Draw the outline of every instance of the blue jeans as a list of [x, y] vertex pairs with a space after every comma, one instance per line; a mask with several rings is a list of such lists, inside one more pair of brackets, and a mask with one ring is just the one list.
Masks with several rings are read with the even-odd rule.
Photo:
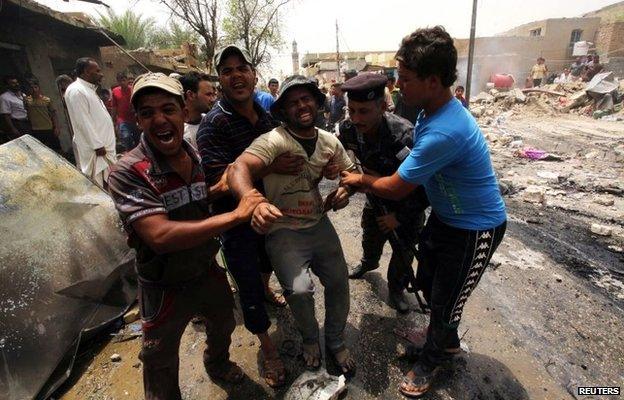
[[121, 144], [125, 151], [131, 150], [138, 145], [140, 137], [140, 131], [136, 123], [125, 122], [121, 122], [118, 126], [119, 133]]
[[266, 247], [276, 275], [283, 289], [287, 301], [293, 314], [297, 328], [301, 333], [305, 344], [319, 343], [319, 327], [315, 314], [314, 297], [314, 285], [311, 274], [317, 275], [324, 288], [325, 308], [325, 330], [326, 344], [334, 353], [344, 347], [344, 331], [350, 306], [348, 275], [346, 263], [339, 239], [331, 222], [325, 215], [317, 224], [309, 228], [295, 230], [283, 228], [266, 235]]
[[261, 277], [261, 272], [269, 272], [264, 264], [268, 261], [268, 257], [263, 257], [264, 236], [259, 235], [253, 231], [249, 224], [242, 224], [222, 234], [223, 253], [226, 259], [227, 267], [237, 284], [239, 293], [245, 327], [253, 334], [260, 334], [266, 332], [270, 326], [270, 321], [268, 317], [264, 303], [264, 288]]

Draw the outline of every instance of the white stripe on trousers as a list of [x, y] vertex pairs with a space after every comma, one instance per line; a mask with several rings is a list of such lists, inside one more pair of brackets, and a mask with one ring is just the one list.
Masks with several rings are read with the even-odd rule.
[[[471, 261], [471, 265], [468, 270], [464, 282], [451, 311], [450, 316], [449, 324], [454, 323], [459, 323], [463, 310], [465, 304], [472, 291], [480, 279], [487, 266], [486, 262], [490, 257], [496, 231], [496, 227], [495, 229], [484, 231], [477, 231], [475, 241], [473, 256]], [[478, 251], [487, 249], [487, 254]], [[477, 276], [473, 276], [476, 272]]]

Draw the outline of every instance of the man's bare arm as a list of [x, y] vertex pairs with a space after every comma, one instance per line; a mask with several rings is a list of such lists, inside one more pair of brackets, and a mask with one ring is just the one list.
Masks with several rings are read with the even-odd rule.
[[228, 183], [232, 195], [239, 199], [243, 198], [243, 195], [254, 188], [253, 183], [256, 180], [261, 178], [268, 173], [269, 167], [258, 157], [250, 153], [243, 152], [237, 159], [234, 164], [231, 165], [227, 172]]
[[166, 214], [151, 215], [137, 220], [132, 223], [132, 227], [141, 239], [154, 251], [158, 254], [163, 254], [192, 248], [203, 244], [212, 238], [243, 222], [248, 221], [257, 205], [265, 201], [264, 197], [256, 190], [252, 188], [241, 200], [237, 208], [232, 212], [216, 215], [203, 220], [185, 221], [171, 221]]
[[378, 177], [354, 173], [342, 172], [341, 185], [354, 187], [364, 192], [371, 193], [379, 197], [391, 200], [400, 200], [404, 198], [415, 189], [418, 185], [405, 181], [395, 172], [393, 175], [385, 177]]

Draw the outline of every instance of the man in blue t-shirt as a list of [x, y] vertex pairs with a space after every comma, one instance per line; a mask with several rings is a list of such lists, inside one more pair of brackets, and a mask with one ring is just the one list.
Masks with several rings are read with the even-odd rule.
[[419, 30], [404, 38], [396, 57], [398, 64], [399, 86], [406, 102], [423, 109], [416, 122], [413, 148], [396, 173], [388, 177], [379, 177], [343, 172], [341, 183], [378, 196], [396, 200], [403, 198], [420, 185], [424, 186], [432, 208], [432, 212], [421, 237], [419, 247], [418, 279], [431, 311], [429, 326], [422, 332], [423, 346], [415, 348], [418, 360], [406, 376], [399, 389], [405, 396], [412, 397], [419, 396], [428, 391], [433, 377], [442, 363], [461, 350], [457, 331], [464, 305], [479, 281], [492, 255], [503, 238], [506, 226], [506, 211], [492, 166], [486, 142], [476, 122], [469, 112], [453, 95], [450, 88], [456, 79], [457, 52], [452, 39], [442, 26]]

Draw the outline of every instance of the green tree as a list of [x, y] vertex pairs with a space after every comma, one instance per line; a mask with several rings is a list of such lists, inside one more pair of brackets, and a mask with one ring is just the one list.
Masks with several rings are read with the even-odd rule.
[[212, 59], [219, 41], [218, 28], [220, 2], [224, 0], [155, 0], [167, 7], [171, 13], [171, 15], [186, 25], [200, 36], [203, 41], [201, 44], [208, 71], [212, 69]]
[[155, 31], [151, 40], [151, 44], [155, 47], [160, 48], [180, 48], [181, 45], [187, 42], [199, 44], [201, 39], [199, 35], [193, 29], [185, 28], [180, 24], [175, 21], [171, 21], [169, 24], [168, 29], [157, 30]]
[[227, 14], [223, 19], [224, 39], [229, 43], [235, 43], [247, 49], [255, 66], [269, 62], [271, 58], [271, 50], [281, 48], [284, 42], [281, 34], [282, 26], [278, 14], [279, 9], [288, 4], [291, 0], [227, 0]]
[[144, 18], [130, 10], [125, 11], [123, 14], [118, 14], [109, 9], [106, 14], [100, 13], [96, 21], [98, 25], [107, 29], [123, 37], [126, 42], [125, 48], [131, 50], [143, 47], [149, 47], [154, 36], [156, 24], [154, 18]]

